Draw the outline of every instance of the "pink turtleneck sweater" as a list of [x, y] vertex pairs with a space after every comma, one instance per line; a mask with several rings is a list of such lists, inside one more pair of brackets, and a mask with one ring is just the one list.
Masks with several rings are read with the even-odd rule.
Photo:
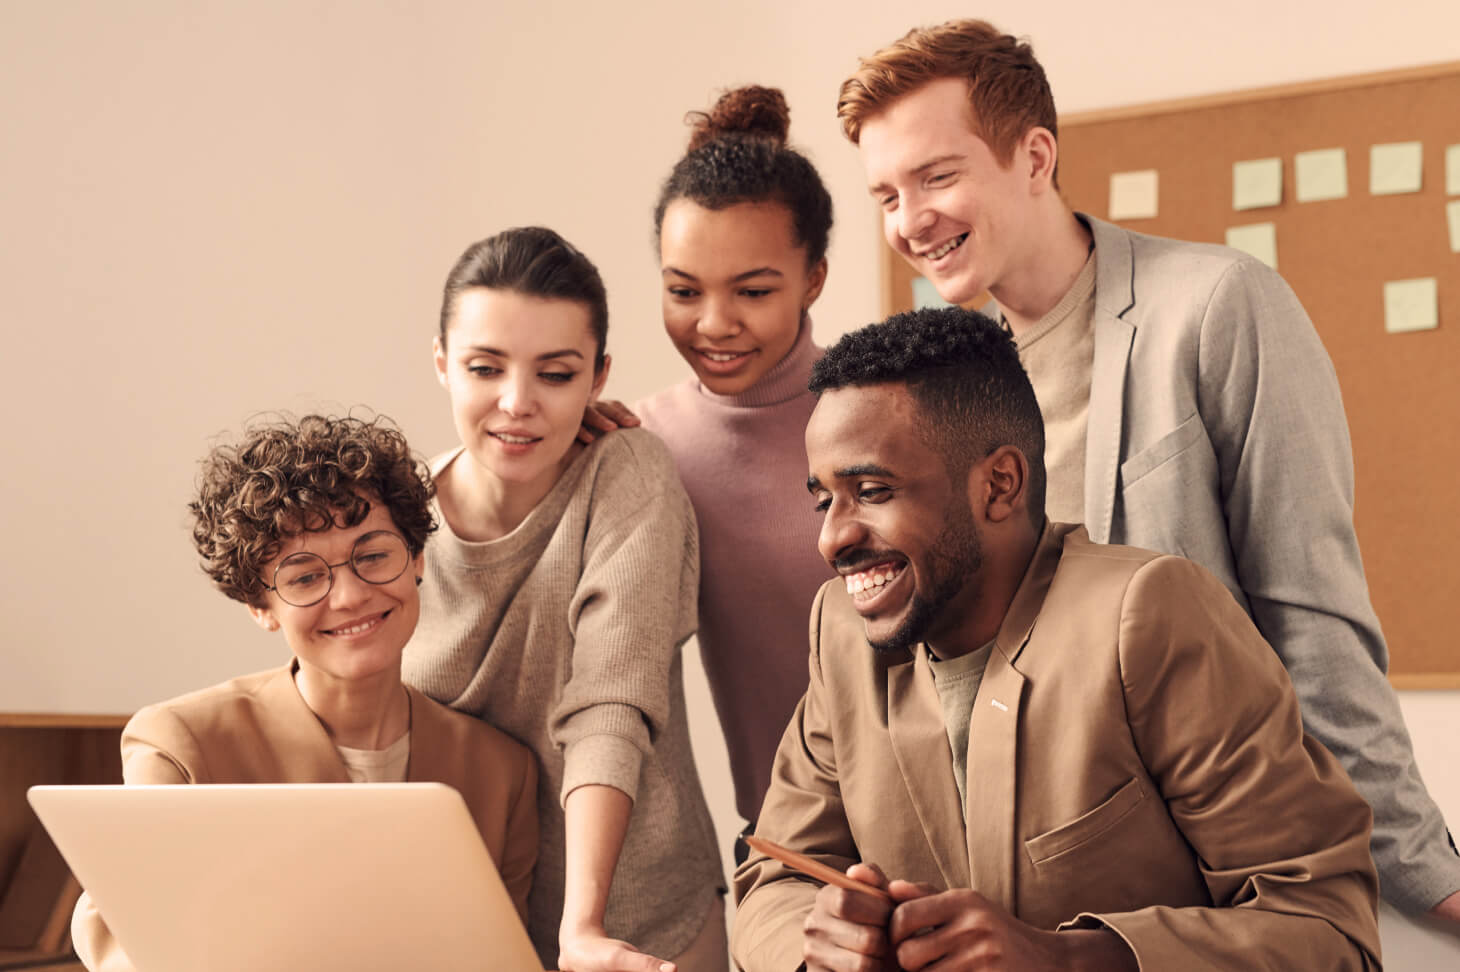
[[822, 520], [805, 488], [807, 469], [803, 432], [816, 400], [806, 389], [811, 367], [823, 352], [812, 341], [809, 321], [788, 355], [751, 388], [733, 397], [714, 394], [693, 377], [634, 405], [645, 426], [667, 443], [696, 513], [700, 534], [701, 566], [698, 643], [730, 757], [738, 813], [754, 821], [767, 788], [774, 754], [793, 710], [807, 687], [808, 617], [814, 594], [833, 573], [815, 547]]

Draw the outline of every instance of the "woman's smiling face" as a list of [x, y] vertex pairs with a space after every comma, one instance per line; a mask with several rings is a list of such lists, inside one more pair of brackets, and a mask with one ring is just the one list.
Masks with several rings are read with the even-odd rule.
[[739, 394], [752, 386], [788, 354], [797, 341], [806, 310], [818, 297], [826, 276], [826, 260], [808, 268], [806, 248], [796, 242], [791, 211], [777, 202], [745, 202], [712, 211], [685, 197], [667, 206], [660, 232], [663, 317], [667, 334], [705, 387], [716, 394]]
[[332, 681], [350, 682], [392, 672], [398, 680], [402, 652], [419, 619], [417, 580], [423, 572], [422, 556], [418, 553], [394, 579], [377, 585], [362, 580], [349, 565], [357, 540], [377, 530], [400, 534], [385, 504], [373, 500], [367, 517], [352, 527], [336, 526], [320, 532], [302, 532], [284, 539], [276, 556], [260, 570], [264, 581], [271, 585], [277, 582], [276, 568], [288, 558], [301, 553], [315, 554], [331, 566], [332, 585], [321, 601], [302, 607], [287, 603], [274, 591], [267, 592], [261, 605], [248, 608], [257, 622], [267, 630], [281, 630], [301, 666]]
[[595, 373], [597, 346], [587, 305], [573, 300], [527, 296], [515, 291], [474, 287], [457, 294], [444, 341], [437, 337], [434, 350], [436, 372], [449, 395], [456, 431], [468, 453], [482, 469], [506, 484], [551, 488], [570, 459], [586, 406], [600, 394], [608, 372], [608, 361]]

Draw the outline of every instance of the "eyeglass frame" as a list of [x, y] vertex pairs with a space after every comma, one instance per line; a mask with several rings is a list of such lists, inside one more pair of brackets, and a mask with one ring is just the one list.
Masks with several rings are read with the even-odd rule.
[[[329, 581], [323, 594], [314, 600], [303, 604], [295, 604], [278, 591], [277, 585], [262, 584], [263, 588], [276, 594], [284, 603], [294, 607], [310, 607], [326, 599], [333, 591], [335, 569], [348, 566], [350, 570], [361, 582], [376, 586], [383, 586], [399, 579], [411, 565], [410, 543], [396, 531], [382, 529], [370, 531], [360, 536], [352, 545], [349, 558], [345, 561], [332, 565], [320, 555], [309, 551], [299, 551], [286, 557], [274, 569], [272, 580], [277, 581], [277, 575], [280, 569], [293, 558], [301, 556], [313, 557], [322, 563], [326, 568]], [[388, 579], [373, 581], [366, 578], [356, 569], [354, 563], [356, 552], [360, 544], [370, 538], [381, 534], [393, 537], [400, 542], [407, 555], [400, 571]]]

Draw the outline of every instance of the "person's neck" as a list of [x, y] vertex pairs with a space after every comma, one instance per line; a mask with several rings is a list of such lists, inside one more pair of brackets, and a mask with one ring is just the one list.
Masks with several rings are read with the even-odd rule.
[[1016, 256], [1016, 266], [989, 290], [1015, 337], [1032, 327], [1060, 302], [1078, 277], [1089, 257], [1092, 243], [1091, 232], [1059, 199], [1052, 198], [1050, 207], [1039, 228], [1024, 238], [1034, 241], [1027, 252]]
[[453, 533], [468, 542], [484, 542], [499, 539], [514, 531], [548, 494], [583, 446], [575, 442], [563, 459], [532, 480], [525, 482], [506, 482], [476, 461], [467, 450], [463, 450], [437, 478], [438, 497], [443, 514]]
[[966, 655], [994, 641], [999, 632], [1038, 545], [1038, 534], [1020, 529], [1014, 542], [999, 549], [998, 545], [984, 543], [982, 564], [974, 577], [969, 578], [963, 589], [945, 608], [942, 616], [948, 620], [929, 633], [924, 643], [936, 659], [945, 661]]
[[364, 750], [382, 750], [400, 739], [410, 729], [410, 707], [407, 691], [401, 682], [399, 665], [371, 676], [359, 679], [340, 679], [301, 662], [294, 673], [296, 686], [307, 707], [314, 713], [335, 745]]

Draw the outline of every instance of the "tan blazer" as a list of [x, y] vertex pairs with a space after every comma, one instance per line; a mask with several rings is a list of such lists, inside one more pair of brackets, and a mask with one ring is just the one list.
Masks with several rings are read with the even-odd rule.
[[[126, 725], [121, 742], [124, 781], [129, 784], [310, 783], [350, 783], [350, 778], [337, 750], [296, 689], [290, 666], [236, 679], [140, 710]], [[411, 711], [411, 739], [407, 778], [411, 782], [443, 782], [461, 792], [520, 915], [524, 914], [538, 847], [537, 766], [529, 750], [494, 727], [450, 709], [407, 687]], [[73, 916], [72, 933], [77, 955], [92, 972], [129, 972], [133, 968], [88, 897], [83, 895]]]
[[[859, 859], [878, 864], [890, 875], [947, 888], [972, 887], [1035, 927], [1107, 925], [1130, 944], [1144, 969], [1377, 969], [1376, 878], [1368, 850], [1370, 812], [1330, 753], [1302, 733], [1296, 698], [1282, 666], [1229, 593], [1207, 572], [1186, 560], [1089, 542], [1083, 528], [1052, 524], [1045, 532], [997, 637], [971, 716], [965, 828], [939, 698], [923, 653], [874, 654], [840, 580], [823, 587], [811, 614], [810, 686], [783, 738], [756, 833], [843, 869]], [[731, 951], [747, 972], [792, 972], [801, 962], [802, 926], [817, 887], [754, 853], [735, 875], [739, 901]]]

